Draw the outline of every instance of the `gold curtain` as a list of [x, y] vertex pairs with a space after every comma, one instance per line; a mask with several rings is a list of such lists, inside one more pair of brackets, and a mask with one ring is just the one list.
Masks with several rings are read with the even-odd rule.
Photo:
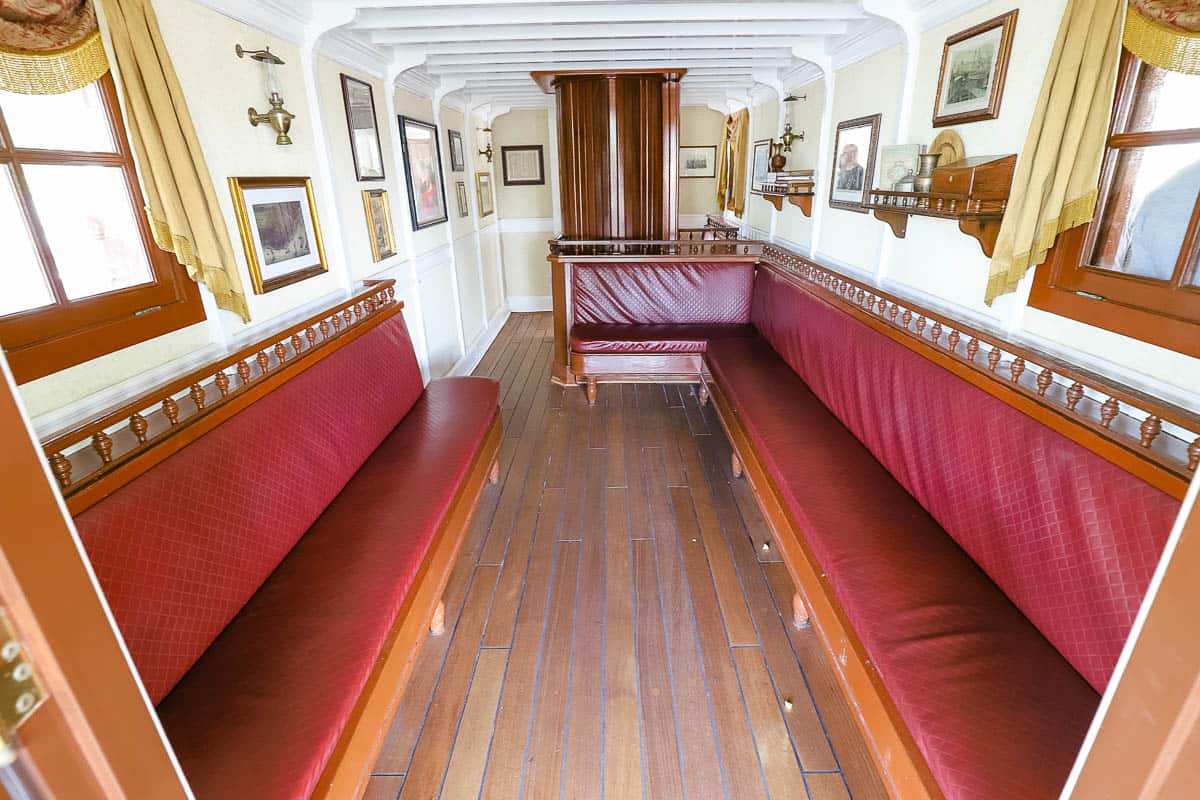
[[[747, 153], [749, 129], [749, 114], [747, 108], [725, 117], [719, 156], [717, 196], [719, 210], [731, 209], [740, 218], [744, 213], [746, 197], [746, 188], [745, 183], [747, 164]], [[732, 197], [727, 204], [726, 199], [731, 188]]]
[[160, 33], [150, 0], [102, 0], [101, 16], [110, 37], [112, 53], [120, 79], [128, 130], [142, 181], [150, 221], [158, 247], [174, 254], [192, 279], [210, 288], [219, 307], [235, 313], [248, 323], [249, 314], [229, 235], [179, 81]]
[[1058, 233], [1091, 221], [1095, 213], [1099, 172], [1105, 148], [1120, 56], [1125, 0], [1069, 0], [1057, 37], [1012, 186], [1009, 200], [990, 267], [984, 302], [990, 305], [997, 297], [1013, 291], [1029, 268], [1043, 262]]
[[1125, 47], [1145, 62], [1167, 70], [1200, 76], [1200, 4], [1194, 0], [1129, 0], [1129, 9], [1123, 37]]
[[0, 89], [15, 93], [36, 95], [65, 93], [89, 85], [105, 73], [109, 66], [97, 26], [95, 10], [89, 0], [25, 0], [5, 6], [0, 15]]

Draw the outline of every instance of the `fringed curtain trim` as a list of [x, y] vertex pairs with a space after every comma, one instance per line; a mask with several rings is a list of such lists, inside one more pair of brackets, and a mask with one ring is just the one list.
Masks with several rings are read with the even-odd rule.
[[213, 294], [219, 308], [233, 312], [246, 322], [251, 320], [245, 295], [231, 284], [228, 272], [218, 266], [204, 264], [197, 254], [191, 241], [185, 237], [172, 232], [168, 223], [155, 217], [150, 208], [145, 209], [156, 245], [161, 249], [175, 255], [180, 264], [184, 266], [192, 280], [206, 286]]
[[35, 95], [67, 93], [91, 84], [106, 72], [109, 66], [98, 28], [95, 10], [89, 0], [27, 0], [20, 8], [8, 8], [0, 20], [0, 89], [14, 93]]
[[1131, 0], [1123, 38], [1124, 46], [1145, 62], [1169, 71], [1200, 75], [1200, 4], [1194, 0]]

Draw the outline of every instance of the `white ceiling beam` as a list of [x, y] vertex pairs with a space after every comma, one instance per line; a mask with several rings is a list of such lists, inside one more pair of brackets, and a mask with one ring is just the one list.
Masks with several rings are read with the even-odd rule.
[[[567, 24], [605, 22], [655, 22], [665, 20], [688, 21], [733, 21], [855, 20], [864, 18], [865, 14], [857, 3], [823, 2], [747, 2], [689, 3], [685, 5], [661, 2], [554, 5], [519, 4], [495, 6], [473, 6], [469, 12], [473, 24]], [[416, 8], [362, 9], [352, 24], [354, 28], [377, 29], [381, 28], [408, 29], [451, 27], [456, 25], [458, 15], [441, 8]]]
[[530, 52], [586, 51], [658, 50], [680, 48], [722, 52], [766, 48], [788, 49], [799, 46], [824, 47], [825, 39], [820, 36], [807, 37], [754, 35], [741, 37], [717, 35], [713, 36], [694, 36], [683, 39], [672, 37], [643, 37], [521, 40], [507, 41], [492, 41], [483, 49], [478, 41], [454, 41], [430, 43], [423, 48], [431, 58], [456, 55], [473, 56], [487, 56], [493, 54], [518, 54]]
[[[470, 86], [513, 86], [517, 87], [538, 86], [529, 76], [518, 77], [496, 76], [486, 73], [461, 73], [452, 77], [465, 81]], [[753, 82], [753, 71], [747, 70], [720, 71], [689, 73], [681, 82], [682, 87], [704, 82], [720, 83], [722, 81], [732, 82], [736, 81]]]
[[428, 72], [432, 75], [507, 74], [527, 74], [531, 71], [556, 71], [626, 69], [686, 69], [692, 72], [699, 70], [716, 70], [713, 75], [738, 70], [791, 66], [793, 62], [789, 59], [772, 59], [744, 59], [726, 62], [714, 61], [684, 61], [676, 59], [629, 62], [606, 62], [572, 61], [531, 62], [522, 64], [427, 66]]
[[569, 25], [519, 24], [478, 25], [412, 29], [374, 29], [369, 32], [372, 43], [380, 45], [417, 44], [440, 42], [476, 42], [477, 51], [485, 48], [477, 43], [497, 40], [506, 41], [525, 39], [578, 39], [675, 36], [685, 45], [691, 36], [751, 36], [756, 35], [793, 36], [841, 35], [849, 31], [846, 21], [752, 21], [700, 22], [689, 21], [632, 23], [616, 22]]
[[[786, 47], [772, 48], [758, 48], [748, 51], [734, 50], [688, 49], [572, 50], [569, 55], [570, 61], [700, 60], [711, 61], [729, 61], [747, 59], [763, 60], [776, 59], [791, 60], [791, 47]], [[430, 69], [451, 66], [473, 65], [534, 64], [559, 60], [567, 58], [559, 51], [533, 51], [506, 53], [476, 53], [455, 55], [432, 55], [425, 61]]]

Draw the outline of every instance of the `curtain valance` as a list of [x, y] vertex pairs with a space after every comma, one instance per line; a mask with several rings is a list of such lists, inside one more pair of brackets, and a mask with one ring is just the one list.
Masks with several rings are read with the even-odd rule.
[[1200, 73], [1200, 0], [1129, 0], [1129, 9], [1124, 34], [1124, 46], [1144, 61], [1167, 70], [1195, 75]]
[[91, 0], [5, 0], [0, 6], [0, 89], [21, 94], [59, 94], [75, 90], [93, 82], [107, 71], [109, 67], [97, 25], [96, 13]]

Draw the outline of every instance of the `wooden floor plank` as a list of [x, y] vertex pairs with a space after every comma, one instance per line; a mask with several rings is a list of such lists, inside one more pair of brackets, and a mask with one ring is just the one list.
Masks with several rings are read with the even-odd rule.
[[605, 800], [632, 800], [643, 796], [642, 765], [640, 740], [638, 675], [633, 612], [633, 576], [627, 524], [626, 491], [619, 488], [609, 488], [606, 492], [605, 595], [604, 728]]
[[[839, 763], [854, 798], [887, 798], [887, 792], [874, 768], [873, 761], [853, 715], [845, 700], [818, 636], [811, 626], [799, 631], [789, 626], [788, 633], [810, 684], [815, 701], [821, 713]], [[790, 608], [794, 586], [785, 564], [772, 564], [765, 567], [779, 609]]]
[[771, 797], [778, 799], [804, 797], [805, 787], [800, 765], [792, 749], [789, 732], [760, 649], [752, 646], [733, 649], [738, 678], [742, 687], [760, 760]]
[[480, 651], [440, 796], [446, 800], [476, 797], [480, 790], [483, 773], [494, 728], [497, 706], [509, 654], [507, 650], [485, 649]]
[[728, 641], [723, 627], [719, 623], [720, 607], [699, 534], [690, 490], [685, 487], [672, 487], [671, 499], [677, 525], [679, 546], [681, 550], [695, 615], [703, 668], [708, 682], [719, 751], [726, 778], [726, 791], [729, 798], [761, 798], [766, 796], [762, 774], [741, 690], [733, 664]]
[[659, 591], [654, 541], [639, 540], [632, 543], [636, 606], [635, 629], [640, 688], [640, 707], [643, 727], [642, 746], [644, 750], [647, 797], [664, 798], [683, 797], [679, 742]]
[[400, 799], [435, 797], [449, 759], [450, 750], [466, 697], [482, 631], [486, 620], [497, 578], [497, 568], [488, 565], [477, 568], [435, 692], [437, 701], [431, 704], [405, 778]]
[[403, 776], [371, 776], [362, 800], [395, 800], [401, 789], [403, 781]]
[[484, 799], [503, 800], [519, 797], [522, 785], [523, 765], [528, 739], [547, 612], [549, 604], [558, 525], [562, 504], [562, 492], [549, 490], [543, 495], [542, 508], [532, 546], [532, 552], [512, 643], [509, 661], [481, 795]]
[[841, 773], [810, 773], [805, 776], [811, 800], [851, 800], [845, 781]]

